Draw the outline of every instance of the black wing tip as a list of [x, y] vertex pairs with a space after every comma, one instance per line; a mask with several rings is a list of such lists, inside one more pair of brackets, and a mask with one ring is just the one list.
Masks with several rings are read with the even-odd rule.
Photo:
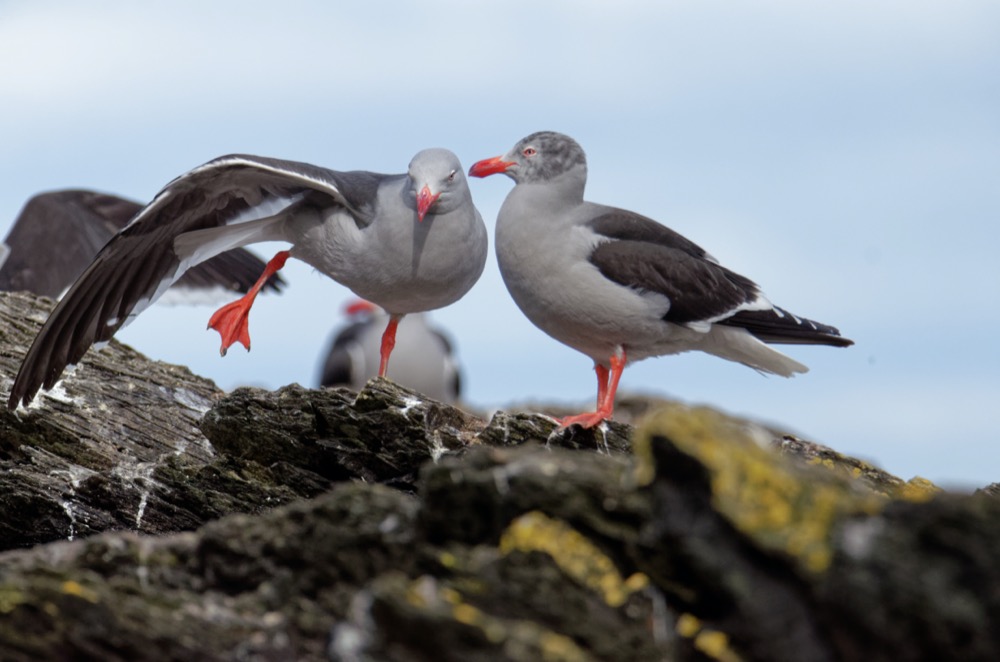
[[828, 337], [828, 341], [826, 344], [837, 347], [846, 348], [854, 345], [855, 343], [853, 340], [840, 336], [838, 332], [838, 335]]
[[38, 369], [38, 365], [33, 361], [31, 349], [24, 359], [13, 381], [7, 403], [8, 409], [12, 411], [23, 405], [28, 406], [42, 390], [51, 390], [59, 381], [66, 369], [66, 363], [58, 369], [52, 369], [52, 365], [48, 367], [48, 376]]
[[855, 344], [853, 340], [842, 336], [839, 330], [835, 327], [795, 315], [777, 306], [768, 310], [759, 310], [741, 311], [719, 322], [726, 325], [742, 327], [764, 342], [776, 344], [812, 344], [839, 347], [848, 347]]
[[[808, 343], [825, 345], [844, 348], [852, 346], [856, 343], [852, 340], [843, 336], [838, 328], [803, 318], [795, 318], [799, 320], [803, 333], [803, 341]], [[791, 341], [794, 342], [795, 335], [794, 332], [790, 334]], [[790, 314], [786, 311], [782, 311], [786, 315]]]
[[32, 389], [21, 383], [19, 379], [15, 379], [14, 384], [12, 385], [10, 394], [7, 401], [7, 408], [11, 411], [18, 409], [21, 405], [28, 406], [34, 398], [38, 391], [38, 387]]
[[13, 380], [7, 402], [7, 408], [12, 411], [17, 409], [22, 404], [26, 406], [31, 402], [39, 389], [40, 384], [31, 385], [26, 370], [25, 362], [23, 360], [21, 365]]
[[835, 334], [825, 333], [803, 335], [790, 334], [782, 336], [775, 336], [757, 335], [760, 339], [773, 344], [799, 344], [822, 345], [840, 348], [844, 348], [849, 347], [855, 344], [853, 340]]

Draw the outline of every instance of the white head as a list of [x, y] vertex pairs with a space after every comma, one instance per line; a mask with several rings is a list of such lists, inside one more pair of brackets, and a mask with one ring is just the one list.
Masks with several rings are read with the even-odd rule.
[[419, 221], [423, 221], [427, 213], [442, 214], [452, 210], [469, 200], [470, 194], [467, 181], [458, 157], [449, 150], [438, 148], [430, 148], [418, 152], [411, 161], [408, 168], [408, 173]]

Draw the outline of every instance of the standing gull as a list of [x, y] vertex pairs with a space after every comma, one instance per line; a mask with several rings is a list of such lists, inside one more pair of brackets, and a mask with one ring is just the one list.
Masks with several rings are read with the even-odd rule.
[[584, 151], [571, 137], [553, 132], [537, 132], [521, 140], [505, 155], [479, 161], [470, 168], [470, 175], [480, 177], [503, 173], [516, 182], [499, 211], [495, 238], [497, 259], [505, 285], [519, 308], [540, 330], [593, 359], [598, 382], [596, 411], [563, 418], [560, 425], [591, 427], [612, 416], [615, 394], [626, 364], [649, 357], [699, 350], [769, 373], [789, 377], [808, 368], [764, 343], [820, 344], [844, 347], [854, 344], [833, 327], [795, 316], [769, 302], [754, 282], [721, 266], [699, 246], [657, 222], [633, 212], [584, 201], [587, 169]]
[[488, 238], [456, 155], [444, 149], [426, 149], [415, 155], [406, 174], [388, 175], [362, 171], [340, 172], [304, 163], [247, 155], [219, 157], [173, 180], [105, 246], [56, 307], [33, 342], [14, 381], [8, 401], [10, 409], [29, 402], [40, 388], [52, 388], [68, 364], [75, 364], [94, 343], [109, 340], [117, 330], [159, 296], [190, 267], [227, 250], [257, 242], [282, 241], [292, 244], [269, 261], [259, 280], [244, 297], [218, 310], [209, 322], [222, 336], [222, 352], [237, 341], [250, 349], [247, 316], [260, 287], [292, 257], [300, 259], [383, 308], [391, 315], [382, 339], [380, 375], [385, 375], [399, 320], [406, 314], [443, 307], [460, 299], [477, 281], [485, 265]]
[[[451, 341], [442, 331], [430, 324], [425, 313], [407, 315], [400, 323], [398, 341], [393, 353], [393, 380], [436, 400], [449, 404], [457, 402], [461, 394], [461, 378]], [[323, 364], [320, 379], [321, 386], [346, 386], [359, 392], [368, 381], [376, 375], [380, 362], [380, 336], [389, 315], [370, 302], [358, 300], [345, 307], [350, 321], [335, 335]]]

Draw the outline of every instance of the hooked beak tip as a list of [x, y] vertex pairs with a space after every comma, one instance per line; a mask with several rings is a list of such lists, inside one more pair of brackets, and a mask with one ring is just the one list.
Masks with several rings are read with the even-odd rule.
[[417, 196], [417, 208], [418, 222], [422, 222], [430, 209], [440, 196], [440, 193], [432, 194], [429, 188], [426, 184], [419, 192]]
[[468, 172], [470, 176], [481, 178], [496, 174], [505, 172], [516, 163], [512, 161], [504, 161], [502, 157], [498, 156], [492, 158], [481, 160], [473, 164]]

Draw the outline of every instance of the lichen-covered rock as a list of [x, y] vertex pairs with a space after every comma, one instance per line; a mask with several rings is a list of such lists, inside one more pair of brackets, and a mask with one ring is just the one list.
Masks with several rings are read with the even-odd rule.
[[[386, 380], [375, 380], [359, 394], [342, 389], [308, 390], [295, 384], [272, 392], [244, 387], [224, 396], [212, 383], [179, 367], [151, 361], [114, 340], [105, 349], [88, 353], [77, 370], [63, 379], [52, 392], [42, 392], [31, 407], [0, 412], [0, 551], [114, 530], [162, 533], [190, 530], [229, 513], [258, 513], [298, 498], [316, 496], [342, 481], [355, 480], [382, 483], [412, 492], [420, 465], [482, 444], [515, 445], [530, 443], [627, 453], [629, 428], [615, 424], [593, 431], [558, 431], [553, 420], [538, 416], [497, 414], [490, 422], [426, 398]], [[0, 293], [0, 365], [8, 389], [19, 364], [52, 302], [25, 294]]]
[[941, 490], [926, 479], [918, 477], [905, 481], [865, 461], [842, 454], [827, 446], [799, 439], [791, 435], [783, 434], [771, 440], [771, 445], [783, 454], [797, 458], [811, 465], [818, 465], [844, 476], [862, 482], [870, 489], [888, 496], [908, 497], [918, 500], [926, 498]]
[[236, 515], [208, 525], [198, 532], [155, 537], [126, 533], [106, 534], [79, 541], [54, 543], [37, 552], [11, 552], [0, 555], [0, 640], [5, 660], [77, 659], [140, 660], [324, 659], [328, 633], [337, 620], [346, 617], [351, 598], [365, 583], [383, 572], [413, 571], [419, 556], [413, 552], [415, 505], [413, 499], [398, 492], [375, 486], [349, 485], [312, 501], [303, 501], [258, 517]]
[[[163, 514], [177, 507], [162, 502], [157, 469], [169, 462], [182, 462], [187, 466], [203, 466], [212, 462], [216, 455], [197, 426], [200, 419], [222, 393], [209, 381], [191, 374], [187, 369], [153, 361], [114, 341], [106, 348], [90, 352], [84, 361], [49, 392], [42, 392], [30, 406], [12, 412], [0, 406], [0, 549], [22, 547], [53, 540], [78, 537], [106, 530], [128, 528], [151, 532], [193, 527], [205, 520], [189, 519], [183, 524], [176, 524]], [[53, 302], [22, 293], [0, 292], [0, 373], [5, 397], [25, 353]]]
[[293, 384], [272, 393], [259, 389], [239, 388], [220, 401], [203, 419], [201, 427], [216, 450], [265, 465], [282, 461], [313, 472], [333, 482], [354, 479], [390, 484], [412, 491], [419, 468], [427, 462], [464, 453], [467, 449], [483, 445], [504, 447], [538, 443], [548, 447], [583, 448], [600, 452], [625, 454], [630, 452], [629, 427], [613, 422], [593, 430], [558, 429], [555, 421], [540, 415], [496, 413], [488, 422], [455, 407], [431, 400], [384, 379], [373, 379], [358, 395], [346, 389], [309, 390]]
[[[274, 392], [240, 388], [228, 396], [182, 369], [151, 362], [114, 342], [106, 351], [88, 354], [78, 371], [32, 408], [0, 415], [0, 547], [30, 547], [0, 554], [0, 657], [6, 659], [196, 660], [723, 660], [1000, 660], [1000, 570], [1000, 502], [987, 491], [971, 496], [948, 494], [919, 478], [906, 482], [828, 448], [707, 409], [638, 402], [632, 409], [648, 419], [638, 431], [616, 422], [590, 430], [560, 429], [545, 415], [498, 412], [488, 421], [376, 379], [360, 393], [289, 386]], [[0, 303], [8, 327], [0, 341], [0, 363], [12, 373], [48, 304], [9, 294]]]
[[922, 482], [873, 481], [836, 463], [791, 461], [775, 455], [754, 426], [707, 409], [689, 409], [677, 406], [659, 413], [635, 438], [639, 478], [653, 496], [653, 513], [644, 527], [642, 568], [675, 606], [727, 636], [730, 647], [743, 659], [988, 660], [1000, 657], [1000, 631], [985, 624], [1000, 622], [1000, 574], [993, 560], [1000, 551], [1000, 504], [985, 496], [950, 495]]

